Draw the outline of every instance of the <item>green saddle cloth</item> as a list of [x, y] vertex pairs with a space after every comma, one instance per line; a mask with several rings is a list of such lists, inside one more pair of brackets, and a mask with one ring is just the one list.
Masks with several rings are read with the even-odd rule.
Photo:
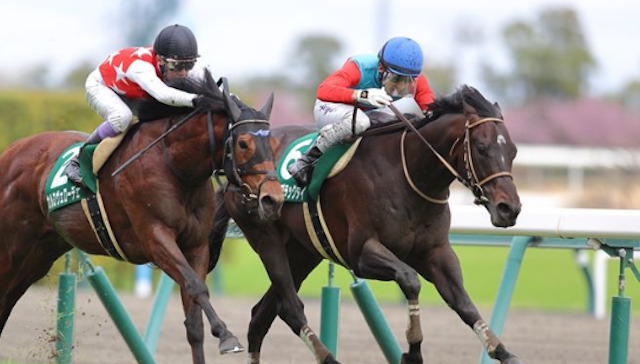
[[[86, 197], [85, 190], [71, 183], [64, 172], [66, 166], [71, 158], [78, 154], [83, 143], [81, 141], [70, 146], [61, 153], [47, 179], [45, 187], [45, 195], [49, 212], [77, 202]], [[97, 179], [92, 170], [92, 160], [93, 154], [97, 145], [89, 145], [82, 149], [82, 153], [79, 158], [80, 164], [80, 169], [84, 184], [91, 192], [96, 193]]]
[[285, 151], [277, 166], [277, 174], [285, 195], [285, 201], [290, 202], [302, 203], [311, 200], [315, 201], [319, 193], [321, 186], [335, 164], [346, 151], [348, 150], [352, 143], [341, 144], [330, 148], [320, 157], [314, 169], [311, 181], [307, 187], [302, 188], [296, 185], [295, 181], [286, 168], [303, 155], [313, 144], [319, 133], [315, 132], [304, 136], [292, 142]]

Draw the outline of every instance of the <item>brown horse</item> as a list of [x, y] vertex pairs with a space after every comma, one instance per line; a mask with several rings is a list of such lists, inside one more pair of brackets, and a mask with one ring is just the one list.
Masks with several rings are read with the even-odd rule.
[[[151, 100], [142, 103], [137, 112], [141, 121], [131, 129], [98, 174], [99, 184], [110, 223], [125, 260], [136, 264], [152, 262], [179, 284], [186, 318], [185, 325], [194, 363], [204, 363], [203, 341], [204, 337], [202, 312], [206, 313], [213, 335], [220, 339], [219, 348], [222, 353], [242, 351], [242, 346], [217, 315], [209, 301], [207, 287], [204, 281], [209, 263], [209, 235], [213, 221], [214, 197], [211, 175], [223, 162], [231, 167], [238, 178], [230, 180], [243, 186], [244, 198], [256, 202], [264, 218], [276, 218], [283, 201], [283, 192], [275, 176], [268, 119], [272, 108], [273, 96], [259, 112], [245, 105], [225, 90], [224, 95], [207, 72], [201, 81], [186, 79], [178, 81], [172, 86], [205, 96], [197, 110], [170, 107]], [[91, 254], [108, 255], [98, 241], [79, 204], [72, 204], [49, 213], [44, 190], [47, 177], [60, 153], [72, 144], [84, 140], [87, 135], [71, 132], [47, 132], [13, 142], [0, 157], [0, 284], [0, 333], [4, 327], [13, 307], [30, 285], [45, 275], [58, 257], [74, 247]], [[112, 176], [117, 167], [171, 128], [172, 132], [120, 173]]]
[[[449, 242], [450, 212], [447, 200], [450, 184], [457, 178], [474, 193], [477, 203], [487, 208], [494, 226], [507, 227], [515, 224], [521, 205], [510, 171], [516, 152], [498, 106], [490, 103], [475, 89], [465, 86], [451, 96], [439, 98], [430, 106], [432, 117], [416, 122], [418, 134], [411, 132], [401, 124], [392, 129], [372, 130], [362, 140], [350, 163], [336, 176], [325, 181], [318, 198], [322, 205], [321, 211], [342, 263], [359, 277], [398, 283], [408, 302], [409, 326], [406, 333], [409, 349], [402, 357], [402, 363], [422, 363], [421, 344], [422, 338], [418, 299], [420, 288], [418, 274], [434, 284], [443, 299], [477, 335], [491, 357], [505, 364], [521, 363], [519, 359], [507, 350], [481, 317], [464, 288], [459, 262]], [[236, 192], [219, 190], [216, 198], [224, 198], [224, 206], [219, 203], [211, 244], [212, 253], [220, 249], [229, 217], [233, 218], [263, 262], [273, 284], [253, 309], [248, 331], [249, 363], [259, 363], [261, 346], [266, 334], [277, 314], [307, 344], [319, 363], [338, 363], [308, 326], [297, 291], [305, 278], [324, 258], [313, 245], [305, 226], [302, 204], [285, 202], [280, 219], [274, 222], [260, 221], [243, 208], [240, 197]], [[300, 127], [284, 127], [271, 130], [280, 143], [276, 157], [280, 158], [289, 143], [313, 129]]]

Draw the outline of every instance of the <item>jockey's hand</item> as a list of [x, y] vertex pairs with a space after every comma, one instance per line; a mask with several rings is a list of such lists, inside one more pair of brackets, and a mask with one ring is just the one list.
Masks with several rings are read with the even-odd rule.
[[201, 103], [204, 97], [203, 95], [198, 95], [192, 99], [193, 108], [197, 109]]
[[390, 105], [392, 101], [392, 97], [387, 94], [383, 88], [371, 88], [363, 90], [356, 90], [357, 102], [367, 104], [376, 107], [381, 107]]

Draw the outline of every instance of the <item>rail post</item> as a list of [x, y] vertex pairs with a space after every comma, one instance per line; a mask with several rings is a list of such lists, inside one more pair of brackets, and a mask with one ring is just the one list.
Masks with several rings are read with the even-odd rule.
[[161, 328], [172, 291], [175, 284], [171, 278], [163, 272], [160, 276], [152, 309], [145, 331], [145, 342], [150, 352], [153, 353], [156, 351]]
[[626, 285], [625, 272], [633, 256], [633, 249], [628, 249], [620, 248], [617, 252], [620, 259], [618, 286], [618, 295], [612, 298], [612, 308], [609, 341], [609, 364], [627, 364], [629, 333], [630, 311], [631, 298], [625, 297], [625, 289]]
[[[523, 237], [517, 236], [512, 239], [509, 253], [496, 299], [490, 320], [489, 326], [496, 336], [500, 337], [502, 333], [511, 300], [515, 287], [523, 258], [528, 244], [536, 238], [530, 237]], [[488, 364], [493, 363], [493, 359], [490, 358], [483, 348], [480, 360], [481, 364]]]
[[57, 319], [56, 364], [70, 364], [72, 361], [73, 339], [74, 316], [76, 289], [76, 274], [71, 272], [71, 252], [65, 253], [65, 264], [64, 273], [59, 273], [57, 312]]
[[402, 356], [402, 351], [389, 326], [384, 315], [380, 309], [366, 281], [359, 278], [351, 271], [354, 281], [350, 286], [351, 291], [369, 327], [389, 364], [399, 364]]
[[328, 269], [328, 285], [322, 288], [321, 295], [321, 314], [320, 335], [320, 339], [337, 359], [337, 344], [339, 320], [340, 288], [333, 285], [335, 267], [333, 262], [330, 262]]
[[141, 364], [155, 364], [155, 360], [139, 334], [133, 323], [128, 315], [117, 294], [101, 267], [94, 267], [86, 253], [80, 252], [79, 257], [84, 266], [86, 273], [88, 279], [122, 336], [132, 352], [137, 362]]

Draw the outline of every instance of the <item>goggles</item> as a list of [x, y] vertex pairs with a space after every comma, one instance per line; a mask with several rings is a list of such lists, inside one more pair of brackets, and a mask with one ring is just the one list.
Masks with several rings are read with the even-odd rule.
[[197, 59], [192, 59], [180, 60], [169, 58], [164, 58], [164, 64], [167, 69], [171, 71], [180, 71], [185, 70], [190, 71], [195, 65]]
[[395, 74], [387, 70], [383, 72], [382, 76], [381, 83], [385, 89], [388, 94], [393, 97], [403, 97], [407, 95], [411, 95], [415, 94], [416, 88], [416, 76], [406, 76]]

